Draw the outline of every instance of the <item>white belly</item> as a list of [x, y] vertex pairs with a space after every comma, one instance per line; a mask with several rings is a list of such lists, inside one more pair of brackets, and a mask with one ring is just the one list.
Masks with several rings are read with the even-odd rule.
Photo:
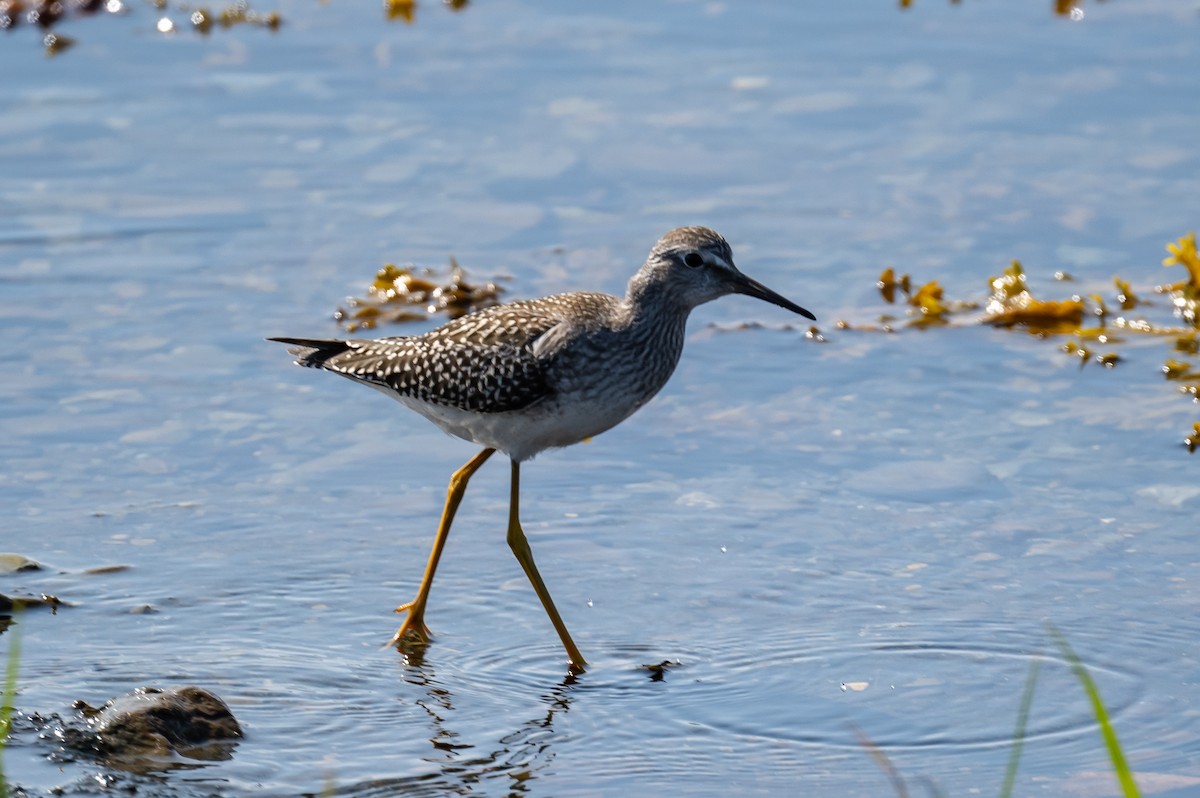
[[609, 402], [580, 401], [564, 403], [546, 402], [522, 410], [496, 413], [475, 413], [401, 396], [386, 390], [382, 391], [427, 418], [448, 434], [503, 452], [519, 463], [546, 449], [568, 446], [608, 430], [636, 411], [640, 405]]

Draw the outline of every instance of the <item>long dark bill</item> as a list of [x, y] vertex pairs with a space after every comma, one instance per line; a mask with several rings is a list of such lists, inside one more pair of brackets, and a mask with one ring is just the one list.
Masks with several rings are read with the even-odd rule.
[[816, 322], [816, 317], [809, 311], [768, 288], [757, 281], [743, 274], [739, 274], [734, 285], [735, 291], [742, 294], [760, 299], [803, 316]]

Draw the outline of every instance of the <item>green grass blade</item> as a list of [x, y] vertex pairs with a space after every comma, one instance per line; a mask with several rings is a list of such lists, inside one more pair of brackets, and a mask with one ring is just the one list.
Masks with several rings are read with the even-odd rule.
[[1069, 645], [1065, 637], [1057, 628], [1050, 626], [1049, 630], [1064, 658], [1068, 660], [1074, 674], [1081, 684], [1091, 703], [1094, 716], [1101, 729], [1102, 736], [1110, 758], [1114, 772], [1122, 789], [1122, 795], [1126, 798], [1140, 798], [1140, 794], [1111, 723], [1095, 682], [1078, 656]]
[[906, 785], [898, 770], [884, 751], [859, 728], [851, 724], [860, 743], [880, 769], [888, 778], [898, 798], [909, 798], [909, 793]]
[[1006, 769], [1004, 781], [1000, 793], [1000, 798], [1010, 798], [1015, 785], [1015, 780], [1023, 747], [1033, 697], [1041, 662], [1040, 658], [1034, 658], [1031, 662], [1019, 707], [1012, 748]]
[[18, 677], [20, 654], [20, 628], [15, 614], [7, 630], [9, 644], [3, 689], [0, 693], [0, 798], [7, 798], [8, 794], [7, 780], [4, 775], [3, 756], [11, 727], [11, 721]]

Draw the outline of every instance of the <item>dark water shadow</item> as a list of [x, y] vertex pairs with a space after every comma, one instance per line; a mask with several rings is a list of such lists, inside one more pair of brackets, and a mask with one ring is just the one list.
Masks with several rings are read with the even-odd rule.
[[568, 674], [536, 699], [542, 710], [528, 716], [494, 742], [476, 743], [456, 727], [453, 718], [457, 708], [456, 693], [437, 679], [437, 668], [420, 657], [410, 655], [401, 673], [404, 682], [421, 690], [424, 696], [414, 702], [425, 714], [431, 754], [423, 760], [438, 769], [434, 772], [368, 781], [330, 789], [323, 793], [331, 795], [366, 796], [472, 794], [479, 785], [488, 784], [489, 794], [497, 788], [496, 782], [508, 782], [499, 789], [508, 795], [528, 794], [542, 771], [546, 770], [555, 759], [556, 719], [569, 710], [578, 681], [576, 674]]

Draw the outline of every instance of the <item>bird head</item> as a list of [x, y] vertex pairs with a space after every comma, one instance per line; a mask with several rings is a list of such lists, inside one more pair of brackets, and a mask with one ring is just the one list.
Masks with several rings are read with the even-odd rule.
[[730, 294], [742, 294], [763, 300], [815, 321], [813, 314], [741, 272], [734, 263], [730, 246], [722, 236], [707, 227], [681, 227], [668, 232], [653, 247], [643, 268], [635, 279], [655, 284], [668, 296], [686, 305], [688, 309]]

